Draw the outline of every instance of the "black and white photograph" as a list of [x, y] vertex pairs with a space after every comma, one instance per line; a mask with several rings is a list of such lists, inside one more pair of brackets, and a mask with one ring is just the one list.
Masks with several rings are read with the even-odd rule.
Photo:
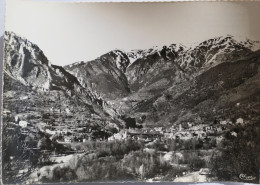
[[181, 182], [198, 183], [223, 182], [260, 183], [260, 15], [260, 2], [202, 2], [131, 2], [117, 3], [60, 2], [25, 0], [5, 0], [5, 31], [2, 38], [4, 43], [2, 110], [2, 184], [84, 183], [89, 182]]

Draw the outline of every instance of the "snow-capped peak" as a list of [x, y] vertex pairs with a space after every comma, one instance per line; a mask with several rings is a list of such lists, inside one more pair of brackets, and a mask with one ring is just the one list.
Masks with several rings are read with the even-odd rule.
[[151, 55], [157, 52], [160, 54], [161, 51], [165, 48], [167, 51], [172, 52], [177, 52], [184, 51], [186, 48], [187, 47], [180, 43], [176, 44], [172, 44], [167, 46], [163, 46], [159, 47], [160, 46], [153, 46], [152, 48], [141, 50], [143, 49], [132, 50], [129, 52], [127, 52], [127, 55], [130, 61], [130, 64], [132, 64], [132, 63], [140, 58], [143, 58], [149, 55]]
[[115, 50], [112, 51], [112, 52], [115, 56], [115, 61], [117, 68], [122, 70], [125, 71], [130, 62], [128, 59], [127, 55], [122, 51], [117, 49]]

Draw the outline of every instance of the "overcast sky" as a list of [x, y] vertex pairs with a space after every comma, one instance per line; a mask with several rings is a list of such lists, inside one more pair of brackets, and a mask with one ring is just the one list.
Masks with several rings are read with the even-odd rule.
[[168, 45], [174, 43], [187, 43], [200, 42], [213, 37], [230, 34], [236, 36], [246, 37], [255, 40], [260, 40], [260, 2], [192, 2], [158, 3], [59, 3], [28, 0], [6, 0], [6, 17], [5, 30], [12, 31], [27, 38], [32, 42], [38, 45], [53, 64], [64, 65], [79, 61], [83, 61], [91, 60], [109, 51], [117, 48], [127, 51], [134, 49], [145, 49], [154, 46]]

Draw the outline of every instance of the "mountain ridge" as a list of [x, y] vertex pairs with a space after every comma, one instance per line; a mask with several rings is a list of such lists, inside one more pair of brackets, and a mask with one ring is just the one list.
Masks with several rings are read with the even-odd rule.
[[[251, 41], [247, 39], [236, 41], [234, 37], [229, 35], [224, 37], [218, 37], [187, 47], [180, 44], [153, 48], [145, 50], [136, 50], [136, 53], [126, 53], [128, 57], [133, 57], [131, 58], [125, 72], [121, 74], [126, 77], [127, 81], [124, 78], [124, 82], [128, 84], [130, 91], [120, 96], [111, 97], [106, 95], [107, 101], [120, 115], [127, 115], [137, 118], [145, 114], [149, 123], [154, 124], [161, 119], [161, 123], [165, 120], [160, 114], [168, 114], [162, 111], [157, 112], [159, 113], [158, 118], [148, 116], [150, 114], [155, 116], [154, 110], [146, 111], [138, 111], [143, 109], [153, 108], [156, 103], [168, 96], [173, 96], [166, 93], [169, 89], [174, 88], [177, 90], [171, 93], [183, 94], [188, 88], [195, 92], [193, 88], [194, 80], [201, 76], [208, 71], [226, 63], [235, 63], [240, 60], [246, 60], [259, 48], [259, 42]], [[105, 88], [102, 90], [104, 95], [107, 92], [113, 93], [113, 89], [111, 92]], [[210, 89], [206, 88], [205, 93], [210, 92]], [[79, 73], [78, 76], [85, 75], [85, 73]], [[114, 63], [114, 61], [105, 60], [105, 61]], [[94, 74], [91, 78], [97, 78]], [[99, 93], [99, 88], [95, 90]], [[163, 105], [167, 105], [167, 103], [161, 103]], [[98, 60], [93, 60], [98, 63]], [[134, 57], [136, 60], [132, 61]], [[70, 72], [69, 68], [66, 69]], [[80, 68], [83, 68], [83, 64]]]
[[[101, 56], [94, 60], [86, 62], [83, 61], [62, 67], [50, 64], [47, 58], [39, 48], [22, 37], [15, 37], [14, 33], [6, 32], [5, 40], [8, 41], [6, 52], [5, 60], [10, 62], [5, 64], [5, 68], [7, 73], [14, 78], [19, 80], [26, 85], [43, 88], [43, 90], [58, 89], [65, 91], [68, 95], [73, 96], [76, 94], [80, 94], [81, 99], [90, 105], [94, 103], [102, 107], [113, 117], [123, 116], [121, 114], [131, 114], [131, 110], [134, 106], [135, 109], [152, 100], [154, 101], [163, 95], [165, 90], [186, 84], [191, 85], [193, 80], [202, 75], [209, 70], [223, 63], [238, 61], [248, 57], [255, 51], [258, 46], [259, 42], [251, 41], [247, 39], [243, 41], [237, 41], [231, 36], [213, 38], [189, 47], [179, 44], [172, 44], [168, 46], [159, 47], [155, 47], [145, 50], [133, 50], [129, 52], [125, 52], [117, 49], [109, 52]], [[123, 113], [120, 109], [125, 110]], [[26, 59], [29, 58], [26, 64]]]

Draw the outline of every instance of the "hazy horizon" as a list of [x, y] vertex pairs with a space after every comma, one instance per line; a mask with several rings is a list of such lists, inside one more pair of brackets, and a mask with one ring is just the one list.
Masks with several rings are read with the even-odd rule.
[[80, 61], [87, 61], [92, 60], [107, 52], [116, 49], [127, 51], [135, 49], [146, 49], [157, 46], [169, 45], [173, 43], [182, 43], [186, 45], [189, 43], [201, 42], [214, 37], [221, 36], [232, 35], [236, 37], [248, 38], [252, 40], [260, 40], [260, 24], [256, 18], [260, 16], [259, 10], [260, 6], [260, 2], [183, 2], [161, 3], [67, 3], [47, 2], [27, 0], [8, 0], [6, 3], [6, 15], [5, 30], [13, 32], [23, 37], [36, 44], [41, 48], [52, 64], [61, 65], [65, 65]]

